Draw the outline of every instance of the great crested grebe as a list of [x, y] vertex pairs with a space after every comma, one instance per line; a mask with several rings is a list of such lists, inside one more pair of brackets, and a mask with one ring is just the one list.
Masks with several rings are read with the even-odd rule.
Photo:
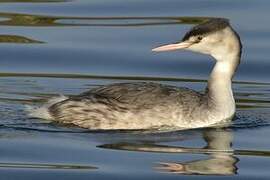
[[241, 42], [239, 36], [232, 28], [227, 19], [215, 18], [194, 27], [186, 33], [181, 42], [163, 46], [154, 49], [151, 51], [166, 51], [184, 49], [210, 55], [217, 61], [212, 71], [204, 94], [189, 89], [160, 84], [149, 82], [125, 83], [118, 83], [95, 88], [76, 96], [68, 97], [52, 104], [46, 108], [47, 115], [36, 113], [38, 117], [49, 119], [59, 122], [73, 124], [84, 128], [109, 130], [116, 129], [123, 129], [128, 130], [173, 128], [176, 129], [186, 129], [211, 126], [232, 118], [235, 112], [235, 102], [231, 86], [232, 84], [231, 80], [240, 62], [241, 54]]

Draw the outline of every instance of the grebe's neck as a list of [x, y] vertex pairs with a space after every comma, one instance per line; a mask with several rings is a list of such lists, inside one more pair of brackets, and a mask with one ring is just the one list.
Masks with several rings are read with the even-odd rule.
[[208, 81], [206, 92], [207, 97], [208, 107], [211, 113], [214, 117], [219, 119], [221, 118], [225, 119], [233, 116], [235, 112], [235, 101], [233, 96], [232, 87], [232, 79], [235, 72], [240, 62], [241, 50], [241, 45], [240, 41], [237, 41], [230, 50], [227, 51], [227, 53], [221, 53], [217, 55], [213, 55], [217, 61], [211, 73], [210, 77]]

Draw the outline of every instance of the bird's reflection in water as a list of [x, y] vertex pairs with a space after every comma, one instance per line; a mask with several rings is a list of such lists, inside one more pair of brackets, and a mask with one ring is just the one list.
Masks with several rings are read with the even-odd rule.
[[[160, 165], [154, 169], [165, 172], [184, 174], [217, 175], [232, 175], [237, 173], [237, 169], [236, 164], [238, 162], [238, 158], [234, 157], [232, 151], [233, 151], [231, 147], [233, 138], [232, 133], [228, 130], [213, 130], [209, 131], [205, 131], [203, 134], [204, 139], [208, 145], [204, 148], [197, 150], [209, 154], [209, 157], [206, 159], [202, 159], [184, 162], [163, 162], [159, 164]], [[196, 151], [195, 147], [192, 151]]]
[[237, 166], [238, 158], [234, 156], [232, 147], [233, 135], [231, 130], [225, 129], [207, 129], [202, 132], [202, 136], [207, 145], [201, 148], [192, 148], [175, 146], [161, 145], [153, 143], [146, 142], [140, 143], [124, 143], [106, 144], [98, 147], [106, 148], [122, 150], [139, 151], [149, 152], [170, 153], [176, 153], [199, 154], [205, 154], [209, 156], [206, 158], [188, 161], [182, 162], [162, 162], [155, 164], [153, 169], [159, 172], [193, 175], [232, 175], [237, 173]]

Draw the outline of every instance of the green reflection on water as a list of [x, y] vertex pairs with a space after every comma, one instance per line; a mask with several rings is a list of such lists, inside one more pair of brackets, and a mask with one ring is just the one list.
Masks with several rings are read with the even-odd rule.
[[21, 44], [30, 43], [44, 43], [44, 42], [28, 38], [23, 36], [15, 35], [8, 35], [0, 34], [0, 43], [23, 43]]
[[109, 27], [118, 26], [124, 27], [127, 26], [146, 26], [160, 25], [191, 24], [198, 24], [206, 21], [210, 19], [210, 17], [78, 17], [56, 16], [47, 16], [27, 14], [9, 13], [0, 12], [0, 18], [3, 18], [0, 21], [0, 26], [59, 26], [111, 26]]

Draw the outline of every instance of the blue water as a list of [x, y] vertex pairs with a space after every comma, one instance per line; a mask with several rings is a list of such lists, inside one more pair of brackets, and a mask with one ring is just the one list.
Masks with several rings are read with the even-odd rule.
[[[270, 42], [269, 8], [270, 2], [261, 0], [255, 1], [248, 0], [244, 1], [225, 0], [221, 1], [203, 0], [147, 0], [72, 0], [68, 1], [60, 0], [2, 0], [0, 4], [0, 167], [1, 179], [156, 179], [235, 179], [269, 179], [270, 151], [269, 137], [270, 133], [270, 81], [269, 40]], [[233, 88], [237, 103], [237, 112], [231, 127], [219, 129], [201, 129], [162, 133], [90, 131], [73, 126], [68, 126], [30, 117], [27, 112], [28, 106], [38, 106], [44, 104], [47, 100], [60, 94], [69, 95], [78, 94], [94, 87], [117, 82], [150, 81], [178, 86], [184, 86], [200, 91], [204, 89], [208, 75], [214, 62], [210, 57], [189, 52], [151, 53], [151, 49], [159, 45], [180, 40], [185, 32], [194, 25], [210, 17], [225, 17], [230, 19], [232, 25], [240, 35], [243, 43], [243, 54], [241, 64], [234, 79]]]

